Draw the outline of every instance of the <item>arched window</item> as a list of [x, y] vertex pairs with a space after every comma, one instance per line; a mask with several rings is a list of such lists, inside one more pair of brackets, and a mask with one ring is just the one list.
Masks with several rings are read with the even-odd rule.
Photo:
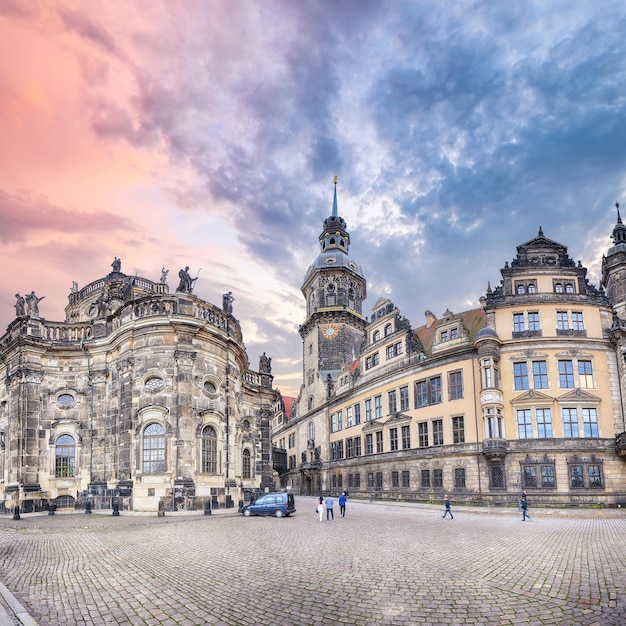
[[376, 342], [380, 340], [380, 331], [375, 331], [373, 334], [373, 342]]
[[387, 324], [384, 329], [384, 335], [387, 336], [391, 334], [392, 332], [392, 326], [391, 324]]
[[536, 285], [532, 283], [531, 282], [528, 286], [528, 293], [531, 294], [535, 294], [537, 290], [536, 289]]
[[520, 284], [521, 285], [517, 285], [517, 290], [516, 290], [518, 295], [522, 295], [525, 294], [525, 286]]
[[251, 458], [249, 449], [244, 449], [242, 459], [242, 479], [251, 479]]
[[312, 410], [314, 407], [314, 398], [315, 397], [311, 396], [308, 398], [308, 402], [307, 404], [308, 410]]
[[563, 285], [562, 283], [556, 283], [554, 287], [555, 294], [556, 293], [562, 293], [564, 292]]
[[565, 292], [568, 293], [574, 293], [574, 286], [570, 283], [569, 283], [565, 285]]
[[55, 477], [60, 478], [75, 477], [75, 439], [69, 435], [62, 435], [56, 439], [55, 472]]
[[326, 302], [327, 306], [335, 306], [336, 303], [335, 286], [331, 284], [327, 287]]
[[142, 465], [144, 473], [157, 473], [165, 471], [165, 429], [161, 424], [155, 423], [147, 425], [143, 432], [143, 463]]
[[214, 474], [217, 473], [217, 435], [213, 426], [208, 425], [203, 428], [202, 435], [202, 472]]

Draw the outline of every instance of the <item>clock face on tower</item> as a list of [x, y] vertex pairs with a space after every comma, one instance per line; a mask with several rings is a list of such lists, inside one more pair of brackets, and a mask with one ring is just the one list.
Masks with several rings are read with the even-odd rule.
[[323, 334], [324, 337], [328, 339], [332, 339], [336, 337], [338, 333], [338, 327], [333, 324], [329, 324], [324, 326], [322, 330]]

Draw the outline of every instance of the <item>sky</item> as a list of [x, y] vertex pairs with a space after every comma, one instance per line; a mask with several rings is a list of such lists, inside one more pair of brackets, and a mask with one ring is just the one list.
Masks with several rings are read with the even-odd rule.
[[0, 211], [0, 334], [14, 318], [15, 293], [37, 292], [41, 317], [61, 322], [73, 280], [81, 287], [109, 273], [114, 256], [122, 260], [122, 272], [159, 280], [162, 266], [169, 269], [170, 291], [176, 290], [178, 270], [189, 265], [198, 296], [221, 307], [222, 293], [233, 291], [233, 313], [241, 322], [252, 370], [263, 352], [271, 357], [276, 386], [285, 395], [297, 395], [302, 381], [302, 343], [297, 329], [304, 320], [305, 304], [300, 290], [307, 269], [319, 253], [318, 235], [332, 210], [333, 176], [338, 175], [338, 207], [351, 235], [350, 255], [361, 264], [368, 283], [367, 316], [380, 296], [391, 299], [416, 329], [423, 324], [426, 309], [441, 317], [446, 308], [456, 313], [477, 307], [488, 285], [498, 286], [503, 263], [516, 257], [516, 246], [535, 237], [541, 225], [545, 236], [567, 246], [571, 257], [589, 269], [590, 282], [599, 285], [601, 257], [611, 245], [610, 235], [616, 220], [615, 202], [626, 198], [626, 3], [611, 0], [531, 2], [409, 0], [136, 0], [132, 2], [4, 0], [0, 1]]

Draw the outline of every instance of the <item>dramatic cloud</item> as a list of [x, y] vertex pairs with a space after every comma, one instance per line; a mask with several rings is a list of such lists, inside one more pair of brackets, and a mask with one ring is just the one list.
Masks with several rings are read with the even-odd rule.
[[196, 292], [218, 303], [223, 292], [232, 290], [253, 367], [262, 351], [272, 356], [278, 384], [286, 394], [299, 391], [301, 345], [297, 329], [305, 313], [299, 289], [307, 268], [319, 252], [317, 237], [332, 205], [332, 176], [339, 175], [339, 210], [351, 231], [351, 253], [362, 265], [368, 281], [369, 307], [382, 295], [391, 298], [415, 326], [422, 324], [424, 310], [457, 312], [476, 306], [488, 283], [499, 284], [499, 269], [515, 256], [515, 246], [534, 237], [540, 228], [589, 268], [592, 282], [599, 282], [599, 264], [615, 220], [614, 202], [624, 196], [626, 160], [622, 145], [626, 132], [626, 10], [620, 1], [498, 3], [467, 0], [447, 5], [419, 0], [292, 2], [288, 0], [141, 1], [123, 4], [62, 0], [53, 4], [10, 1], [0, 6], [0, 54], [12, 61], [0, 67], [0, 114], [5, 122], [0, 154], [0, 262], [21, 264], [0, 286], [0, 323], [9, 323], [17, 287], [43, 280], [48, 296], [41, 314], [59, 319], [71, 279], [83, 284], [106, 274], [114, 254], [124, 260], [124, 270], [157, 276], [161, 266], [203, 268]]

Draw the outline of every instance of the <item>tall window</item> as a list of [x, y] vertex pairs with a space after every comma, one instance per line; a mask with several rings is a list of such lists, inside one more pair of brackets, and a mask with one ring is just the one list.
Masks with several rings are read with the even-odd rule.
[[455, 468], [454, 473], [454, 487], [458, 489], [463, 489], [466, 487], [465, 468]]
[[359, 437], [355, 437], [354, 440], [354, 456], [361, 456], [361, 438]]
[[410, 474], [408, 470], [403, 470], [402, 473], [402, 487], [405, 488], [409, 488], [410, 486]]
[[439, 419], [440, 420], [433, 420], [432, 424], [433, 430], [433, 446], [443, 445], [443, 420]]
[[568, 316], [567, 312], [561, 311], [557, 313], [557, 330], [568, 330], [569, 328]]
[[354, 455], [354, 447], [353, 440], [350, 438], [346, 440], [346, 458], [352, 458]]
[[525, 329], [525, 322], [523, 313], [513, 313], [513, 328], [514, 332], [523, 332]]
[[449, 373], [448, 378], [448, 383], [449, 399], [454, 400], [463, 398], [463, 387], [462, 372], [460, 371]]
[[383, 433], [382, 431], [378, 431], [377, 433], [376, 431], [376, 452], [381, 454], [384, 450], [383, 449]]
[[75, 476], [75, 439], [69, 435], [61, 435], [56, 439], [55, 464], [55, 477], [60, 478], [67, 478]]
[[583, 415], [584, 435], [586, 437], [591, 437], [596, 438], [599, 436], [598, 425], [597, 410], [594, 408], [583, 408], [582, 411]]
[[531, 411], [527, 409], [525, 410], [517, 410], [518, 431], [520, 439], [532, 438], [532, 424]]
[[488, 408], [486, 418], [486, 434], [488, 438], [503, 438], [503, 426], [502, 422], [501, 409]]
[[481, 381], [483, 389], [490, 388], [500, 388], [499, 365], [498, 361], [489, 357], [481, 360]]
[[361, 417], [360, 404], [355, 404], [354, 407], [355, 425], [359, 425], [361, 422]]
[[390, 431], [390, 451], [394, 451], [398, 450], [398, 429], [396, 428], [391, 428]]
[[373, 437], [372, 433], [370, 433], [365, 435], [365, 454], [371, 454], [374, 452], [373, 447]]
[[540, 331], [540, 321], [538, 312], [528, 312], [528, 325], [529, 331]]
[[420, 484], [421, 488], [425, 489], [429, 489], [431, 484], [430, 477], [430, 470], [426, 469], [422, 469], [420, 475]]
[[384, 329], [384, 335], [387, 336], [391, 334], [392, 334], [392, 326], [391, 324], [387, 324]]
[[400, 388], [400, 411], [408, 411], [410, 406], [409, 401], [409, 390], [408, 386]]
[[312, 441], [314, 441], [315, 437], [315, 422], [311, 421], [308, 426], [308, 439]]
[[583, 312], [572, 312], [572, 328], [575, 330], [580, 331], [584, 330]]
[[388, 412], [389, 414], [393, 414], [397, 412], [397, 399], [396, 390], [393, 390], [388, 392]]
[[456, 444], [465, 442], [464, 429], [464, 416], [452, 417], [453, 442]]
[[435, 489], [439, 489], [443, 488], [443, 470], [441, 469], [434, 469], [433, 472], [433, 488]]
[[202, 472], [214, 474], [217, 473], [217, 435], [214, 427], [209, 425], [204, 427], [202, 434]]
[[392, 471], [391, 480], [392, 478], [392, 488], [399, 488], [399, 472], [397, 471]]
[[382, 400], [382, 396], [379, 395], [374, 398], [375, 410], [375, 418], [378, 419], [382, 418], [383, 414]]
[[562, 388], [573, 388], [574, 386], [573, 366], [571, 360], [558, 360], [559, 380], [559, 386]]
[[528, 390], [528, 371], [526, 362], [519, 362], [514, 364], [514, 378], [515, 390]]
[[371, 421], [373, 416], [372, 413], [372, 401], [371, 399], [367, 399], [366, 401], [365, 399], [365, 420], [367, 421]]
[[535, 389], [548, 389], [548, 381], [547, 368], [546, 361], [533, 361], [533, 383]]
[[551, 410], [548, 408], [541, 408], [536, 410], [537, 421], [538, 435], [539, 438], [552, 438], [552, 425]]
[[342, 431], [343, 427], [343, 412], [344, 411], [340, 410], [337, 413], [337, 429]]
[[592, 362], [585, 360], [578, 360], [579, 386], [582, 388], [593, 388], [594, 386], [592, 368]]
[[243, 450], [242, 463], [242, 479], [251, 479], [251, 461], [250, 450], [246, 448]]
[[353, 426], [354, 425], [353, 418], [353, 408], [351, 407], [346, 407], [346, 427], [349, 428]]
[[562, 411], [564, 429], [564, 433], [565, 437], [578, 437], [579, 435], [577, 412], [576, 408], [563, 408]]
[[429, 443], [428, 432], [428, 422], [419, 422], [418, 425], [418, 439], [419, 447], [428, 447]]
[[143, 430], [143, 473], [150, 473], [165, 472], [165, 430], [163, 426], [156, 423], [151, 423]]
[[411, 445], [410, 440], [410, 427], [409, 425], [405, 425], [401, 427], [402, 439], [402, 449], [410, 449]]

